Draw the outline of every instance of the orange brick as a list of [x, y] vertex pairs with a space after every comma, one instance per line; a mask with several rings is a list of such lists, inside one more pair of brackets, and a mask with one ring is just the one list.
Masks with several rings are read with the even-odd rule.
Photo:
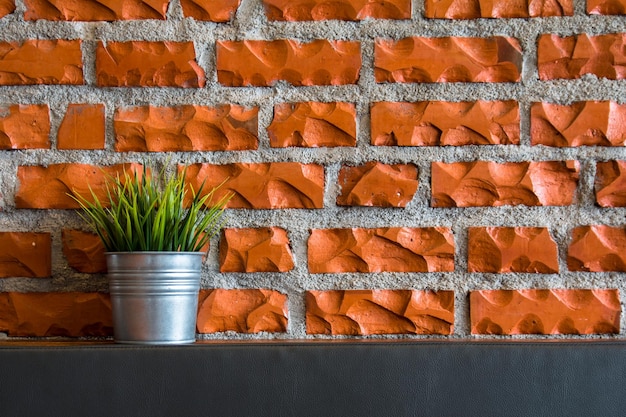
[[361, 64], [360, 43], [355, 41], [346, 41], [316, 40], [306, 43], [285, 39], [275, 40], [217, 41], [217, 69], [218, 81], [225, 86], [272, 86], [278, 81], [286, 81], [295, 86], [330, 85], [355, 84], [359, 78]]
[[21, 42], [6, 42], [0, 41], [0, 85], [26, 85], [49, 84], [64, 84], [79, 85], [84, 83], [83, 77], [81, 45], [81, 40], [28, 40]]
[[418, 186], [418, 171], [416, 166], [412, 164], [385, 164], [373, 161], [360, 166], [345, 166], [341, 168], [339, 175], [339, 184], [341, 188], [341, 193], [337, 199], [337, 204], [341, 206], [367, 206], [390, 207], [405, 207], [413, 198]]
[[98, 42], [96, 53], [96, 67], [97, 85], [101, 87], [153, 87], [202, 87], [206, 84], [204, 70], [197, 64], [194, 46], [192, 42], [167, 42], [131, 41], [129, 42], [108, 42], [106, 46], [102, 42]]
[[201, 21], [223, 22], [227, 22], [231, 20], [240, 4], [242, 0], [180, 0], [181, 5], [184, 17], [189, 17]]
[[17, 232], [0, 232], [0, 278], [16, 277], [45, 278], [51, 276], [51, 237], [49, 233]]
[[57, 148], [61, 150], [67, 150], [78, 149], [89, 150], [104, 149], [105, 145], [105, 106], [102, 104], [69, 104], [67, 110], [59, 128], [57, 135]]
[[199, 333], [211, 333], [232, 331], [240, 333], [257, 333], [261, 332], [278, 333], [284, 333], [287, 329], [288, 319], [287, 296], [274, 290], [256, 289], [216, 289], [214, 290], [200, 290], [197, 329]]
[[450, 272], [454, 270], [454, 239], [450, 229], [438, 227], [415, 228], [403, 227], [369, 229], [358, 228], [350, 229], [312, 229], [308, 244], [308, 264], [310, 273], [380, 272]]
[[198, 164], [190, 165], [187, 169], [187, 183], [192, 187], [197, 190], [202, 182], [206, 180], [205, 191], [224, 183], [215, 194], [212, 201], [216, 201], [223, 196], [230, 193], [234, 195], [226, 207], [231, 208], [274, 209], [293, 208], [323, 208], [324, 180], [324, 167], [316, 164], [304, 164], [293, 162], [274, 162], [272, 163], [236, 163], [223, 165], [205, 164]]
[[546, 228], [534, 227], [471, 227], [468, 231], [468, 272], [499, 273], [522, 272], [531, 273], [559, 273], [557, 245]]
[[50, 148], [50, 143], [49, 139], [50, 127], [49, 110], [48, 105], [13, 105], [6, 107], [0, 105], [0, 150], [5, 149], [40, 149]]
[[225, 228], [220, 244], [220, 272], [286, 272], [292, 270], [294, 266], [289, 240], [286, 230], [276, 227], [265, 227], [261, 228]]
[[111, 305], [108, 294], [98, 293], [63, 292], [55, 293], [6, 293], [0, 293], [0, 331], [16, 337], [63, 337], [112, 336], [113, 330], [112, 322]]
[[149, 19], [157, 19], [164, 20], [169, 0], [119, 0], [115, 1], [101, 0], [82, 2], [78, 5], [72, 0], [25, 0], [26, 9], [24, 16], [24, 20], [35, 20], [42, 19], [56, 21], [103, 21]]
[[572, 239], [569, 245], [567, 262], [569, 271], [614, 272], [626, 272], [626, 228], [622, 227], [613, 227], [605, 225], [593, 225], [589, 226], [582, 226], [574, 228], [572, 232]]
[[581, 34], [570, 36], [561, 36], [553, 34], [545, 34], [540, 36], [538, 42], [538, 71], [540, 80], [567, 79], [576, 79], [586, 74], [594, 75], [600, 78], [605, 78], [613, 80], [620, 80], [626, 78], [626, 71], [622, 64], [626, 59], [626, 51], [623, 46], [626, 38], [626, 33], [615, 33], [592, 36], [585, 34]]
[[15, 9], [15, 1], [13, 0], [0, 0], [0, 18], [12, 13]]
[[474, 1], [436, 0], [425, 0], [425, 17], [430, 18], [463, 19], [492, 18], [517, 18], [540, 17], [565, 16], [573, 16], [574, 9], [572, 0], [558, 0], [554, 1], [548, 0], [529, 0], [512, 2], [509, 0], [480, 0]]
[[587, 101], [564, 105], [545, 103], [533, 103], [531, 107], [531, 140], [533, 145], [540, 145], [560, 147], [593, 146], [618, 146], [623, 147], [626, 143], [626, 105], [608, 101]]
[[405, 38], [397, 41], [385, 39], [378, 39], [375, 44], [375, 52], [374, 69], [376, 81], [380, 83], [387, 82], [416, 83], [449, 82], [519, 82], [522, 64], [522, 53], [520, 44], [516, 39], [496, 36], [488, 38], [450, 37], [433, 38], [415, 37]]
[[469, 207], [514, 205], [541, 206], [563, 206], [573, 204], [578, 182], [579, 165], [577, 161], [514, 162], [500, 163], [484, 161], [450, 163], [436, 162], [431, 163], [432, 193], [431, 207]]
[[274, 118], [267, 130], [270, 138], [270, 145], [275, 148], [286, 147], [323, 147], [356, 146], [356, 108], [354, 104], [341, 102], [322, 103], [318, 102], [303, 102], [301, 103], [282, 103], [274, 106]]
[[205, 151], [252, 150], [258, 148], [258, 107], [250, 108], [233, 105], [223, 105], [214, 107], [186, 105], [171, 107], [163, 107], [145, 106], [117, 109], [114, 116], [114, 125], [116, 137], [115, 149], [120, 152]]
[[619, 333], [621, 308], [618, 289], [555, 289], [551, 290], [535, 289], [527, 290], [496, 290], [474, 291], [470, 293], [470, 313], [472, 334], [501, 334], [505, 335], [524, 334], [592, 334]]
[[390, 334], [431, 334], [449, 335], [453, 333], [454, 319], [454, 291], [402, 290], [333, 290], [331, 291], [307, 291], [306, 296], [306, 329], [308, 334], [357, 335]]
[[371, 104], [371, 144], [381, 146], [451, 146], [501, 144], [519, 144], [520, 134], [519, 104], [515, 101], [489, 101], [457, 102], [426, 101], [413, 103], [401, 102], [379, 102]]
[[76, 209], [80, 206], [67, 193], [74, 193], [87, 197], [91, 197], [90, 186], [101, 201], [106, 201], [106, 193], [105, 189], [106, 175], [114, 175], [124, 169], [136, 171], [141, 170], [137, 164], [122, 164], [105, 167], [76, 163], [72, 164], [62, 163], [49, 165], [48, 167], [38, 166], [18, 166], [18, 174], [19, 186], [15, 198], [16, 208], [40, 209]]
[[622, 15], [626, 14], [626, 0], [587, 0], [587, 13], [593, 15]]
[[626, 161], [623, 160], [619, 161], [614, 161], [598, 162], [596, 168], [596, 179], [595, 184], [597, 204], [602, 207], [626, 207]]
[[394, 0], [374, 2], [366, 0], [350, 0], [330, 2], [323, 0], [263, 0], [263, 2], [268, 20], [289, 21], [301, 21], [340, 20], [353, 21], [367, 19], [411, 19], [411, 0]]
[[80, 272], [87, 273], [103, 273], [107, 271], [105, 255], [105, 248], [100, 239], [95, 233], [86, 232], [78, 230], [64, 229], [62, 232], [62, 251], [70, 267]]

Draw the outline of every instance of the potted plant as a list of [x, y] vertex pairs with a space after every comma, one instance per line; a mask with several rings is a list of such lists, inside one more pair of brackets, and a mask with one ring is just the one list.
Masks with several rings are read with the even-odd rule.
[[106, 177], [106, 197], [101, 201], [92, 189], [91, 196], [82, 196], [75, 193], [72, 197], [80, 204], [80, 215], [98, 235], [104, 245], [112, 308], [115, 340], [120, 343], [151, 344], [181, 344], [195, 342], [198, 296], [204, 247], [223, 225], [224, 208], [231, 196], [227, 195], [217, 201], [211, 202], [218, 186], [203, 195], [204, 182], [197, 191], [185, 184], [185, 169], [168, 176], [164, 167], [153, 176], [154, 168], [144, 165], [142, 169]]

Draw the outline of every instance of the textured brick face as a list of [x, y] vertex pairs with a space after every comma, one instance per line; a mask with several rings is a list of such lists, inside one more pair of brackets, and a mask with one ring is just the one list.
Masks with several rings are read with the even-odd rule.
[[284, 162], [280, 163], [249, 164], [243, 163], [224, 165], [202, 164], [195, 164], [188, 167], [187, 172], [187, 182], [197, 190], [202, 182], [206, 180], [205, 191], [224, 183], [215, 194], [212, 201], [216, 201], [227, 193], [232, 193], [233, 197], [228, 204], [228, 208], [245, 208], [266, 209], [289, 208], [321, 208], [323, 204], [324, 182], [324, 169], [321, 165]]
[[26, 337], [40, 337], [61, 336], [65, 337], [112, 336], [112, 325], [111, 304], [107, 294], [97, 293], [62, 292], [56, 293], [6, 293], [0, 293], [0, 332], [6, 332], [9, 336]]
[[220, 244], [220, 272], [287, 272], [294, 268], [294, 263], [286, 230], [274, 227], [266, 228], [247, 228], [235, 229], [231, 228], [225, 229]]
[[242, 0], [181, 0], [180, 3], [185, 17], [190, 17], [200, 21], [227, 22], [231, 20]]
[[116, 139], [115, 149], [120, 152], [139, 152], [194, 151], [216, 151], [256, 149], [258, 145], [258, 108], [249, 108], [233, 105], [224, 105], [216, 107], [185, 105], [186, 106], [166, 107], [140, 106], [131, 108], [117, 109], [114, 116], [114, 126]]
[[69, 104], [66, 112], [58, 131], [57, 138], [57, 148], [62, 150], [79, 149], [89, 150], [104, 149], [105, 145], [105, 108], [103, 104]]
[[7, 15], [11, 13], [15, 10], [15, 4], [14, 0], [0, 0], [0, 18]]
[[347, 165], [340, 170], [338, 182], [341, 188], [341, 193], [337, 199], [337, 204], [341, 206], [367, 206], [390, 207], [405, 207], [412, 199], [418, 187], [418, 172], [416, 166], [411, 164], [398, 164], [390, 165], [377, 162], [371, 162], [364, 165], [352, 167]]
[[561, 105], [549, 103], [534, 103], [531, 107], [531, 137], [533, 145], [540, 145], [560, 147], [591, 146], [624, 146], [626, 139], [626, 105], [607, 101], [588, 101], [565, 105]]
[[205, 83], [205, 73], [195, 60], [195, 50], [192, 42], [160, 42], [132, 41], [130, 42], [108, 42], [105, 46], [104, 42], [98, 42], [96, 53], [96, 67], [97, 85], [101, 87], [129, 87], [138, 86], [150, 87], [154, 86], [165, 87], [203, 87]]
[[0, 85], [26, 85], [49, 84], [67, 84], [76, 85], [83, 84], [82, 57], [79, 40], [26, 40], [22, 42], [6, 42], [0, 41]]
[[520, 134], [519, 105], [514, 101], [441, 102], [437, 101], [411, 103], [401, 102], [374, 102], [371, 107], [371, 144], [382, 146], [451, 146], [497, 144], [519, 144]]
[[547, 228], [529, 227], [471, 227], [468, 234], [468, 272], [501, 273], [515, 272], [542, 273], [559, 273], [557, 247]]
[[599, 206], [604, 207], [626, 207], [626, 161], [614, 161], [598, 162], [596, 169], [596, 180], [595, 184], [596, 192], [596, 201]]
[[25, 149], [50, 148], [49, 136], [50, 132], [49, 109], [47, 105], [12, 105], [7, 107], [0, 107], [0, 150], [11, 149]]
[[87, 273], [103, 273], [107, 271], [105, 255], [105, 248], [100, 239], [95, 233], [91, 233], [78, 230], [64, 229], [62, 232], [62, 251], [70, 267], [80, 272]]
[[17, 175], [20, 185], [15, 196], [15, 204], [17, 208], [46, 209], [79, 209], [79, 204], [67, 195], [73, 193], [87, 197], [91, 195], [90, 186], [101, 201], [106, 201], [105, 185], [106, 181], [106, 175], [112, 175], [123, 170], [137, 170], [138, 166], [134, 164], [116, 165], [103, 168], [91, 165], [81, 164], [54, 164], [47, 167], [35, 166], [19, 166]]
[[602, 272], [607, 271], [626, 272], [626, 229], [623, 227], [612, 227], [604, 225], [593, 225], [573, 228], [571, 241], [568, 250], [567, 262], [569, 271], [581, 271]]
[[337, 41], [319, 40], [303, 43], [292, 40], [249, 40], [245, 41], [217, 41], [217, 69], [218, 81], [225, 86], [271, 86], [281, 80], [296, 86], [329, 85], [337, 85], [354, 84], [358, 81], [361, 64], [360, 43], [352, 41]]
[[573, 0], [559, 0], [555, 1], [545, 0], [534, 1], [528, 0], [522, 1], [496, 0], [460, 1], [450, 0], [425, 0], [425, 17], [432, 18], [463, 19], [492, 18], [518, 18], [539, 17], [562, 16], [573, 16]]
[[288, 321], [287, 300], [285, 295], [273, 290], [241, 289], [226, 290], [222, 289], [214, 290], [200, 290], [199, 309], [197, 321], [197, 332], [202, 333], [210, 333], [232, 331], [240, 333], [257, 333], [262, 332], [281, 333], [286, 331]]
[[382, 272], [449, 272], [454, 270], [454, 246], [452, 233], [448, 228], [426, 228], [332, 229], [313, 229], [308, 242], [309, 273]]
[[539, 78], [543, 80], [564, 79], [576, 79], [586, 74], [594, 75], [600, 78], [605, 78], [613, 80], [620, 80], [626, 78], [626, 71], [622, 63], [626, 60], [626, 52], [624, 48], [626, 34], [620, 33], [592, 36], [585, 34], [581, 34], [570, 36], [564, 36], [545, 34], [540, 36], [538, 42], [538, 64]]
[[587, 0], [587, 13], [597, 15], [622, 15], [626, 14], [626, 0]]
[[40, 19], [53, 20], [88, 21], [103, 21], [145, 19], [164, 19], [170, 0], [148, 0], [144, 1], [128, 0], [114, 1], [100, 0], [89, 2], [82, 2], [78, 6], [74, 1], [66, 0], [25, 0], [26, 9], [24, 20], [36, 20]]
[[450, 37], [432, 38], [412, 37], [395, 41], [378, 39], [375, 45], [375, 77], [377, 82], [425, 83], [440, 82], [516, 82], [520, 80], [522, 55], [519, 43], [516, 39], [503, 37], [480, 38]]
[[475, 291], [470, 293], [470, 311], [473, 334], [598, 334], [619, 332], [621, 308], [618, 289], [603, 290], [571, 289], [556, 289], [554, 290], [509, 290]]
[[15, 277], [22, 277], [41, 278], [50, 277], [52, 268], [51, 257], [51, 237], [49, 233], [15, 232], [0, 232], [0, 278]]
[[269, 20], [289, 21], [326, 20], [334, 19], [352, 21], [366, 19], [407, 19], [411, 17], [411, 0], [395, 0], [375, 2], [364, 0], [349, 0], [332, 2], [321, 0], [263, 0], [266, 13]]
[[323, 147], [356, 146], [356, 109], [354, 104], [341, 102], [336, 103], [304, 102], [302, 103], [284, 103], [274, 106], [274, 117], [268, 129], [271, 147]]
[[485, 161], [449, 163], [433, 162], [431, 166], [432, 172], [432, 197], [431, 206], [436, 207], [469, 207], [515, 205], [540, 206], [561, 206], [573, 204], [578, 178], [578, 164], [574, 161], [520, 162], [499, 163]]
[[454, 296], [452, 291], [441, 291], [437, 292], [417, 290], [356, 290], [338, 291], [307, 291], [306, 296], [306, 328], [308, 334], [359, 335], [388, 334], [440, 334], [447, 335], [452, 333], [454, 324]]

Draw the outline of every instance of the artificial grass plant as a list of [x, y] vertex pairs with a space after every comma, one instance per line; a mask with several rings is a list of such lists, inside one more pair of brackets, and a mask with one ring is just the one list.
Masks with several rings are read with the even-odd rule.
[[[163, 167], [155, 178], [152, 174], [153, 169], [144, 164], [140, 176], [137, 171], [106, 176], [106, 199], [102, 202], [90, 187], [91, 199], [77, 194], [71, 195], [81, 206], [80, 215], [99, 236], [108, 252], [161, 251], [199, 252], [224, 224], [223, 216], [225, 206], [232, 196], [227, 194], [209, 207], [204, 207], [212, 198], [219, 186], [202, 195], [204, 181], [198, 190], [185, 186], [185, 170], [174, 175], [167, 175]], [[191, 192], [191, 202], [186, 204], [186, 194]]]

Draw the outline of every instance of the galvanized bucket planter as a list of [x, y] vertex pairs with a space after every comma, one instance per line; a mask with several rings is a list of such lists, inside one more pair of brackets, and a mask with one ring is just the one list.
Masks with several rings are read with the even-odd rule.
[[195, 342], [198, 299], [203, 252], [107, 252], [106, 257], [108, 270], [109, 288], [112, 306], [115, 341], [119, 343], [142, 344], [183, 344]]

